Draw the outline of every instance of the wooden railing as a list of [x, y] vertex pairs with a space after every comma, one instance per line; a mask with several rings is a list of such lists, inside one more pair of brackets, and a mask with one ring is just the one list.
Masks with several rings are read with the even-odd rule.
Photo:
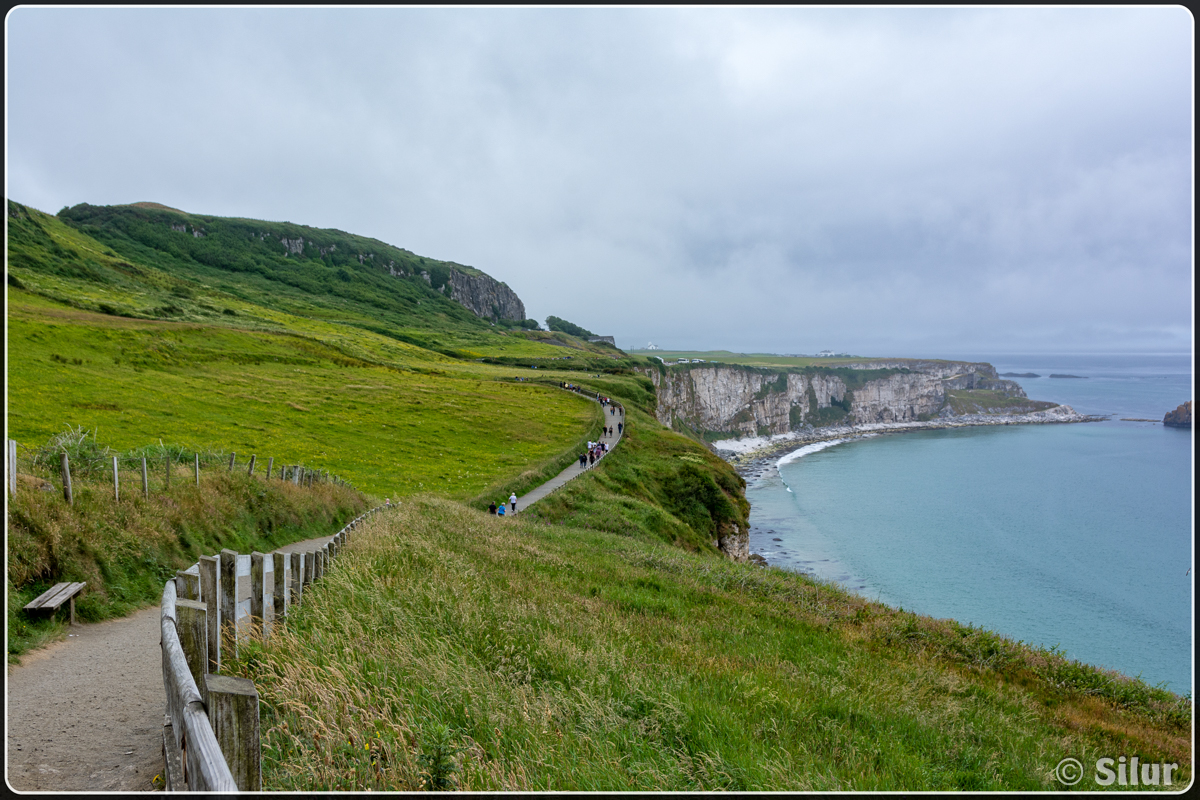
[[[167, 701], [163, 737], [166, 787], [168, 791], [261, 791], [261, 761], [258, 696], [251, 680], [220, 674], [223, 644], [236, 650], [238, 641], [258, 629], [265, 636], [287, 617], [290, 606], [301, 602], [305, 586], [320, 578], [350, 539], [351, 532], [371, 516], [388, 507], [374, 507], [349, 523], [320, 548], [309, 551], [241, 554], [226, 549], [216, 556], [206, 556], [165, 584], [161, 606], [161, 638], [164, 687]], [[248, 578], [250, 596], [242, 600], [239, 585]]]

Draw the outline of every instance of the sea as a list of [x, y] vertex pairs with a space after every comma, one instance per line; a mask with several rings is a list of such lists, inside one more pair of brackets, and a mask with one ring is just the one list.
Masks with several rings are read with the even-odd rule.
[[1191, 430], [1162, 426], [1162, 416], [1193, 396], [1191, 355], [953, 355], [945, 358], [990, 362], [999, 372], [1036, 373], [1038, 378], [1014, 378], [1031, 398], [1068, 404], [1080, 413], [1107, 416], [1106, 422], [1004, 426], [887, 433], [847, 441], [807, 446], [746, 477], [751, 507], [750, 549], [775, 566], [801, 571], [894, 607], [989, 629], [1025, 643], [1060, 649], [1067, 657], [1129, 675], [1185, 695], [1193, 690], [1193, 451]]

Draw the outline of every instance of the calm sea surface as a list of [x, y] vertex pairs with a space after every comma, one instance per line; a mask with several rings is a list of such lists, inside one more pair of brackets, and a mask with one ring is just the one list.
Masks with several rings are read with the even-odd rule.
[[[1031, 398], [1066, 403], [1082, 413], [1114, 415], [1110, 422], [996, 427], [889, 434], [825, 447], [748, 477], [752, 549], [777, 566], [805, 571], [887, 604], [980, 626], [1032, 644], [1061, 647], [1069, 657], [1136, 676], [1180, 693], [1191, 692], [1193, 661], [1192, 433], [1152, 423], [1120, 421], [1121, 416], [1156, 420], [1192, 396], [1191, 356], [1023, 356], [956, 357], [991, 362], [999, 372], [1035, 372], [1044, 377], [1016, 379]], [[1050, 379], [1051, 372], [1078, 375], [1084, 379]]]

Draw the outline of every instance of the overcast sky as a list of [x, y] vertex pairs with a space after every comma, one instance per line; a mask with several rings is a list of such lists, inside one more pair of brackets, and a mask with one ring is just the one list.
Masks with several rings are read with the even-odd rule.
[[999, 8], [987, 9], [331, 9], [171, 9], [17, 8], [6, 17], [7, 197], [51, 213], [69, 205], [155, 201], [196, 213], [288, 221], [364, 234], [427, 256], [476, 266], [515, 289], [533, 318], [558, 315], [631, 346], [803, 353], [826, 349], [870, 355], [942, 356], [1015, 352], [1190, 351], [1192, 341], [1194, 20], [1182, 8]]

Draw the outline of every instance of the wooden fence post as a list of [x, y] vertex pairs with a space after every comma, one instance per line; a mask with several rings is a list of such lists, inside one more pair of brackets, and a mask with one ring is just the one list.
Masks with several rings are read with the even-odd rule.
[[181, 645], [193, 678], [198, 688], [203, 693], [205, 686], [204, 676], [207, 672], [208, 645], [207, 632], [207, 609], [205, 604], [196, 600], [176, 598], [176, 623]]
[[260, 626], [265, 636], [266, 629], [265, 616], [265, 567], [264, 554], [257, 552], [252, 552], [250, 557], [251, 563], [251, 589], [250, 606], [251, 624]]
[[237, 571], [238, 552], [228, 549], [223, 549], [220, 554], [220, 565], [221, 581], [219, 601], [222, 645], [230, 647], [232, 658], [237, 657], [237, 614], [238, 596], [237, 587], [238, 582]]
[[244, 678], [207, 674], [205, 678], [208, 692], [207, 704], [209, 719], [225, 760], [240, 792], [261, 792], [261, 762], [259, 720], [259, 697], [252, 681]]
[[64, 498], [69, 505], [73, 505], [73, 494], [72, 492], [68, 454], [64, 451], [61, 456], [61, 468], [63, 483]]
[[141, 460], [141, 466], [143, 489], [144, 498], [148, 499], [149, 493], [148, 483], [147, 462], [146, 458], [144, 456]]
[[291, 568], [292, 602], [295, 604], [300, 604], [304, 585], [305, 565], [305, 555], [302, 551], [289, 554], [291, 558]]
[[232, 472], [234, 465], [236, 456], [236, 452], [232, 452], [231, 455], [229, 467], [229, 471]]
[[290, 572], [289, 565], [289, 554], [275, 552], [273, 556], [274, 577], [273, 586], [274, 610], [274, 620], [286, 619], [288, 612], [287, 572]]
[[317, 567], [316, 562], [316, 551], [308, 551], [305, 555], [305, 564], [304, 583], [305, 587], [312, 583], [318, 576], [316, 571]]
[[200, 576], [200, 588], [202, 601], [206, 604], [207, 612], [208, 672], [217, 673], [221, 668], [220, 628], [221, 573], [219, 567], [219, 558], [214, 556], [200, 556], [198, 561]]
[[201, 601], [200, 582], [200, 576], [186, 571], [176, 571], [176, 592], [178, 598], [197, 601]]
[[118, 457], [113, 455], [112, 459], [114, 492], [114, 500], [119, 502], [119, 478]]
[[266, 471], [266, 477], [268, 480], [272, 477], [273, 465], [274, 457], [270, 457], [268, 463]]
[[201, 486], [200, 485], [200, 462], [199, 455], [197, 452], [195, 455], [195, 482], [197, 487]]
[[254, 472], [255, 465], [256, 459], [256, 454], [252, 454], [249, 464], [248, 471], [248, 475], [252, 476]]
[[7, 453], [9, 465], [8, 471], [10, 494], [15, 496], [16, 490], [17, 456], [17, 441], [10, 439], [8, 442], [8, 451]]

